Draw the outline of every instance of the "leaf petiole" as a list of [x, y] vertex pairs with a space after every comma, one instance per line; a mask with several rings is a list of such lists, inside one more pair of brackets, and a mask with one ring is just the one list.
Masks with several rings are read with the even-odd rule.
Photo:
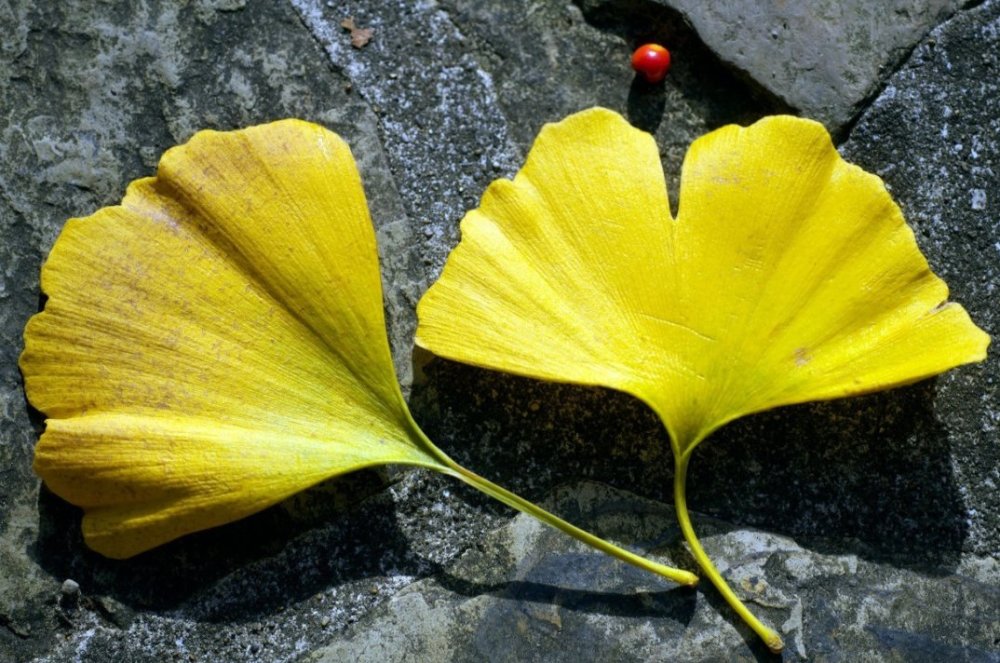
[[735, 594], [723, 578], [703, 549], [692, 527], [686, 503], [686, 476], [692, 448], [689, 446], [685, 452], [675, 456], [675, 467], [674, 490], [675, 508], [680, 526], [693, 555], [705, 574], [727, 602], [743, 620], [765, 643], [772, 653], [780, 653], [784, 646], [781, 638], [774, 630], [764, 625]]
[[459, 465], [429, 441], [423, 433], [419, 432], [423, 443], [443, 465], [438, 471], [456, 478], [487, 495], [552, 527], [576, 539], [589, 546], [618, 559], [682, 585], [693, 587], [697, 585], [699, 578], [694, 573], [655, 562], [613, 544], [569, 523], [535, 504]]

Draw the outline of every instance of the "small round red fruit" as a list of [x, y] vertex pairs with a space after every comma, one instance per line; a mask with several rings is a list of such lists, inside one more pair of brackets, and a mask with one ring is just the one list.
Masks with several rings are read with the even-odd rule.
[[664, 79], [671, 65], [671, 56], [669, 51], [660, 44], [650, 43], [638, 47], [634, 52], [631, 58], [631, 67], [651, 84], [657, 84]]

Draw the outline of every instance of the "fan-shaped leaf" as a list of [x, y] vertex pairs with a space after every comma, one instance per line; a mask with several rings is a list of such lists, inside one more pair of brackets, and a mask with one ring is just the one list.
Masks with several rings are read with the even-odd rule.
[[85, 509], [83, 532], [88, 545], [109, 557], [128, 557], [188, 533], [242, 518], [324, 479], [367, 466], [392, 463], [427, 467], [450, 475], [609, 554], [684, 584], [696, 584], [697, 576], [644, 559], [579, 529], [459, 466], [429, 442], [410, 417], [395, 376], [385, 332], [375, 239], [358, 174], [346, 143], [317, 125], [291, 120], [229, 133], [203, 132], [163, 156], [156, 178], [133, 182], [122, 204], [67, 223], [43, 270], [42, 285], [49, 298], [44, 311], [29, 322], [21, 364], [30, 401], [50, 418], [36, 452], [35, 469], [55, 493]]
[[[747, 128], [728, 126], [694, 142], [683, 165], [678, 216], [671, 216], [655, 141], [609, 110], [591, 109], [544, 128], [514, 181], [495, 181], [462, 223], [462, 239], [449, 258], [441, 276], [419, 303], [418, 343], [443, 357], [538, 378], [616, 388], [641, 398], [657, 412], [670, 433], [678, 467], [677, 507], [696, 556], [731, 601], [739, 604], [701, 551], [687, 520], [683, 483], [691, 450], [712, 431], [737, 417], [782, 405], [857, 394], [912, 382], [984, 357], [988, 339], [959, 305], [946, 303], [947, 286], [931, 272], [899, 210], [877, 177], [841, 160], [821, 124], [793, 117], [769, 117]], [[761, 631], [775, 648], [781, 645], [775, 634]]]
[[335, 474], [386, 462], [441, 466], [413, 432], [394, 376], [384, 328], [374, 236], [357, 172], [346, 143], [315, 125], [289, 121], [236, 133], [204, 132], [164, 156], [157, 177], [133, 183], [121, 205], [68, 223], [43, 268], [42, 287], [49, 298], [44, 311], [29, 322], [21, 364], [30, 401], [50, 418], [36, 453], [35, 468], [54, 492], [85, 509], [84, 534], [90, 546], [111, 557], [127, 557], [184, 534], [243, 517]]

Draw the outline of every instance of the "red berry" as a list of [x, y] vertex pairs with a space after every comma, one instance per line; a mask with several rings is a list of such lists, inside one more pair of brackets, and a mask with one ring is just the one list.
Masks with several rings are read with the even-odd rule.
[[632, 68], [646, 79], [649, 83], [654, 84], [661, 82], [667, 74], [671, 64], [671, 55], [667, 49], [659, 44], [649, 43], [641, 46], [634, 51], [631, 60]]

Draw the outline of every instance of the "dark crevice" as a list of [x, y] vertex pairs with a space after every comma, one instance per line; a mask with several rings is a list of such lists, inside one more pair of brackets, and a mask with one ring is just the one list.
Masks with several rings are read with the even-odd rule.
[[[348, 82], [352, 82], [343, 67], [339, 66], [328, 54], [322, 39], [316, 34], [313, 31], [293, 3], [289, 0], [287, 4], [299, 25], [305, 30], [309, 37], [318, 47], [323, 61], [330, 71], [340, 76]], [[372, 105], [366, 100], [370, 109]]]
[[[546, 566], [555, 568], [561, 572], [563, 578], [557, 577], [552, 581], [510, 580], [494, 583], [486, 583], [464, 579], [446, 571], [436, 576], [435, 581], [450, 592], [471, 598], [488, 595], [507, 601], [557, 605], [562, 609], [588, 614], [635, 618], [671, 618], [685, 625], [690, 624], [695, 608], [695, 594], [693, 590], [681, 587], [652, 592], [625, 591], [621, 592], [570, 588], [564, 587], [566, 576], [580, 575], [581, 567], [593, 566], [604, 561], [594, 555], [563, 554], [554, 554], [539, 564], [548, 580], [554, 575]], [[564, 568], [570, 564], [576, 568]]]

